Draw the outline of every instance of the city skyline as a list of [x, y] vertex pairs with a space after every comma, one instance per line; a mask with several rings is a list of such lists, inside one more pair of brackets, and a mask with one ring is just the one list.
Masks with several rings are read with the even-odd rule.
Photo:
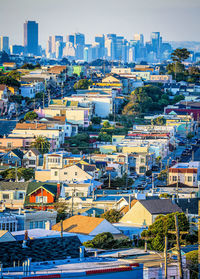
[[[33, 20], [39, 23], [39, 43], [45, 48], [49, 35], [61, 35], [65, 37], [66, 35], [77, 32], [86, 34], [86, 42], [90, 43], [97, 34], [116, 33], [125, 37], [129, 40], [133, 38], [134, 33], [140, 33], [144, 34], [144, 40], [149, 42], [151, 31], [160, 31], [164, 36], [162, 41], [198, 41], [197, 33], [198, 29], [197, 20], [200, 9], [200, 4], [198, 0], [187, 1], [174, 0], [173, 5], [169, 4], [173, 1], [168, 1], [168, 3], [161, 3], [157, 0], [147, 1], [143, 0], [138, 3], [135, 1], [126, 0], [116, 6], [113, 0], [106, 1], [104, 0], [99, 3], [89, 0], [83, 2], [77, 1], [75, 4], [69, 1], [60, 0], [56, 2], [52, 0], [47, 1], [43, 0], [42, 2], [38, 0], [33, 1], [15, 0], [17, 1], [5, 0], [1, 0], [0, 25], [1, 35], [10, 37], [10, 44], [22, 44], [23, 40], [22, 34], [23, 28], [23, 23], [27, 20]], [[6, 19], [6, 15], [9, 10], [11, 21], [15, 21], [15, 24], [9, 24], [5, 25]], [[11, 1], [13, 9], [10, 10]], [[36, 9], [40, 5], [40, 10]]]

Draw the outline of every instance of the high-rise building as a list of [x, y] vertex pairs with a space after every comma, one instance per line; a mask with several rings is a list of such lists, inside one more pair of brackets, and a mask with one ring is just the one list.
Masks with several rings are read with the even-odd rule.
[[105, 37], [105, 46], [107, 58], [109, 60], [115, 60], [116, 58], [117, 43], [116, 36], [117, 38], [116, 34], [107, 34]]
[[37, 23], [34, 21], [26, 21], [24, 24], [24, 47], [25, 53], [30, 54], [37, 55], [38, 53], [38, 23]]
[[79, 60], [83, 60], [85, 43], [85, 35], [80, 33], [75, 33], [74, 38], [74, 43], [76, 51], [76, 59]]
[[24, 47], [21, 45], [11, 45], [10, 48], [10, 53], [13, 54], [23, 54], [24, 50]]
[[67, 35], [66, 39], [66, 43], [72, 43], [72, 45], [74, 45], [75, 37], [74, 35]]
[[104, 59], [105, 51], [105, 39], [104, 35], [97, 35], [99, 36], [95, 36], [95, 42], [99, 44], [98, 51], [98, 58], [102, 59], [103, 57]]
[[56, 36], [52, 36], [52, 53], [55, 57], [56, 49], [56, 42], [63, 42], [63, 36], [55, 35]]
[[151, 36], [151, 40], [152, 48], [153, 52], [155, 53], [157, 58], [161, 57], [160, 56], [160, 52], [162, 43], [162, 37], [160, 36], [160, 32], [152, 32]]
[[140, 46], [144, 46], [144, 38], [143, 34], [134, 34], [134, 40], [139, 42]]
[[9, 37], [4, 36], [0, 36], [0, 51], [6, 51], [4, 52], [9, 53]]
[[46, 55], [49, 59], [51, 57], [52, 51], [52, 36], [49, 36], [47, 43], [46, 51]]

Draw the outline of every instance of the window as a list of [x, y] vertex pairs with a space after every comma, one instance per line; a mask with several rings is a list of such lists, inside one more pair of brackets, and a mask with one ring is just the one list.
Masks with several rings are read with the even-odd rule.
[[195, 182], [195, 175], [193, 178], [193, 182]]
[[140, 173], [145, 173], [146, 169], [146, 167], [140, 167]]
[[142, 157], [140, 161], [142, 162], [140, 163], [142, 163], [146, 162], [145, 161], [144, 157], [143, 159]]
[[58, 172], [56, 170], [54, 173], [55, 176], [58, 176]]
[[43, 228], [43, 221], [39, 221], [39, 228]]
[[64, 172], [64, 175], [67, 175], [67, 172]]
[[3, 194], [3, 199], [5, 199], [5, 200], [10, 198], [9, 195], [10, 194]]
[[177, 177], [175, 176], [173, 176], [173, 181], [177, 181]]
[[19, 193], [19, 199], [23, 199], [24, 198], [24, 194], [23, 193]]
[[47, 196], [42, 196], [44, 197], [40, 196], [36, 196], [36, 203], [43, 203], [41, 202], [46, 203], [47, 203]]
[[33, 229], [33, 222], [30, 222], [30, 224], [29, 229]]
[[75, 176], [77, 176], [77, 172], [75, 172]]
[[192, 176], [188, 176], [188, 182], [192, 182]]
[[12, 146], [12, 143], [9, 143], [8, 141], [7, 146], [9, 148], [13, 147]]
[[35, 221], [35, 228], [38, 228], [38, 221]]
[[36, 161], [34, 160], [29, 160], [29, 164], [31, 165], [35, 165]]
[[28, 156], [32, 156], [32, 153], [30, 152], [29, 151]]

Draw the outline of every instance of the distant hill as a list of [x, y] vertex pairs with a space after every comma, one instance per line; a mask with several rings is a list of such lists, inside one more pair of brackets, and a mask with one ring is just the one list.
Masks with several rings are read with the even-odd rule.
[[200, 42], [196, 41], [170, 41], [168, 42], [172, 45], [173, 49], [180, 48], [187, 48], [189, 50], [196, 52], [200, 52]]

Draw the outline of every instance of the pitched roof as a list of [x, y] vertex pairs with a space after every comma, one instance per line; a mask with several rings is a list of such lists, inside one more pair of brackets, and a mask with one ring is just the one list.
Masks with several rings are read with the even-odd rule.
[[28, 186], [29, 182], [6, 182], [0, 181], [0, 191], [11, 190], [25, 190], [25, 192]]
[[9, 231], [7, 230], [0, 230], [0, 237], [1, 237], [7, 233]]
[[63, 72], [65, 69], [66, 71], [67, 66], [54, 66], [48, 69], [49, 74], [50, 73], [55, 74], [59, 74]]
[[154, 199], [152, 200], [141, 200], [137, 202], [139, 202], [152, 214], [168, 214], [176, 212], [182, 212], [181, 208], [179, 207], [175, 204], [174, 205], [170, 199]]
[[36, 182], [32, 182], [30, 183], [29, 183], [27, 191], [27, 195], [29, 195], [36, 191], [38, 188], [42, 187], [52, 194], [55, 195], [57, 194], [57, 184], [53, 183], [44, 183]]
[[180, 199], [176, 199], [175, 202], [183, 211], [183, 212], [187, 214], [187, 213], [189, 214], [198, 215], [198, 205], [200, 198], [193, 198], [189, 199], [191, 198], [185, 199], [186, 198], [182, 198]]
[[15, 129], [26, 130], [45, 130], [47, 129], [47, 125], [46, 124], [34, 123], [18, 123], [17, 122], [16, 127]]
[[[126, 214], [129, 210], [129, 205], [127, 205], [123, 207], [120, 209], [120, 211], [122, 214]], [[138, 201], [135, 199], [131, 201], [131, 207], [130, 208], [134, 207], [132, 206]]]
[[19, 149], [14, 149], [9, 152], [10, 153], [11, 152], [15, 154], [15, 155], [21, 159], [23, 159], [24, 153]]
[[26, 153], [26, 154], [31, 151], [37, 156], [40, 155], [40, 151], [39, 153], [38, 149], [34, 148], [30, 148]]
[[[75, 215], [63, 221], [63, 231], [67, 232], [85, 234], [89, 234], [105, 219], [101, 218], [91, 217], [79, 215]], [[58, 223], [52, 227], [52, 231], [53, 230], [61, 231], [61, 223]]]

